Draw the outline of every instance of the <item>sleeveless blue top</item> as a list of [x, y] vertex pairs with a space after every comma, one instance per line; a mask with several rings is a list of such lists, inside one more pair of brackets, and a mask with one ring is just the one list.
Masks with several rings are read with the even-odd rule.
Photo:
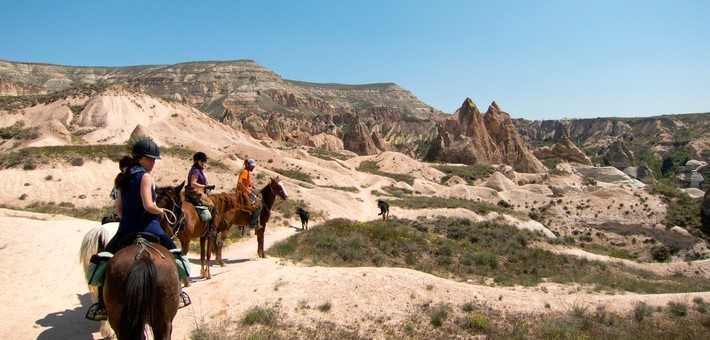
[[[121, 191], [122, 207], [121, 219], [117, 233], [148, 232], [157, 235], [161, 235], [165, 234], [160, 225], [158, 216], [148, 212], [144, 209], [140, 193], [140, 185], [143, 175], [147, 173], [145, 168], [135, 165], [128, 172], [129, 176], [127, 188]], [[155, 186], [151, 187], [153, 203], [156, 199]]]

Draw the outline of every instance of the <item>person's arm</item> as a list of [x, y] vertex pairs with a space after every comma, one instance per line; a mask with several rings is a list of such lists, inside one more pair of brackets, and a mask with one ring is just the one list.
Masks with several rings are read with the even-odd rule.
[[144, 209], [148, 212], [152, 214], [158, 215], [161, 220], [164, 214], [163, 209], [159, 207], [153, 202], [152, 195], [152, 187], [153, 181], [152, 177], [149, 173], [145, 173], [141, 178], [140, 191], [142, 201]]
[[115, 202], [115, 214], [119, 217], [121, 217], [122, 213], [122, 199], [120, 191], [119, 192], [117, 198]]
[[190, 186], [193, 188], [205, 188], [205, 185], [200, 184], [196, 181], [198, 181], [198, 176], [195, 174], [191, 174], [190, 177], [189, 182], [190, 180]]

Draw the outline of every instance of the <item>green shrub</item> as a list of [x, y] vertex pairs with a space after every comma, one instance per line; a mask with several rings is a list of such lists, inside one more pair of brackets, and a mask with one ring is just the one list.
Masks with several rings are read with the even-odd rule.
[[465, 180], [469, 185], [473, 185], [475, 181], [489, 177], [495, 170], [491, 165], [485, 164], [474, 164], [470, 165], [462, 166], [440, 165], [436, 165], [433, 167], [441, 171], [446, 174], [441, 179], [441, 183], [444, 183], [454, 176], [457, 176]]
[[448, 317], [449, 311], [449, 306], [442, 304], [433, 307], [430, 311], [430, 322], [433, 326], [438, 327], [442, 326]]
[[250, 325], [259, 324], [272, 326], [278, 323], [278, 313], [275, 309], [271, 308], [265, 308], [256, 306], [249, 309], [245, 312], [240, 322], [245, 325]]
[[273, 168], [272, 170], [286, 177], [297, 180], [309, 183], [314, 184], [314, 183], [310, 175], [301, 171], [297, 170], [285, 169]]
[[642, 322], [652, 316], [653, 312], [653, 307], [648, 305], [647, 304], [643, 302], [639, 302], [635, 307], [633, 312], [634, 318], [637, 322]]
[[666, 262], [670, 260], [672, 256], [671, 248], [667, 246], [653, 246], [650, 251], [652, 256], [656, 261], [661, 262]]
[[669, 308], [669, 312], [673, 315], [679, 317], [684, 317], [688, 315], [688, 306], [686, 303], [674, 302], [672, 301], [668, 303]]

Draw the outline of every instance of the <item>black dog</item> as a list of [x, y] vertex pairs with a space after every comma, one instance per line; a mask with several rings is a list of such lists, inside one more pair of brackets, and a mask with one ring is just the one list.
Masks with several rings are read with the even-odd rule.
[[381, 212], [377, 215], [382, 215], [383, 220], [387, 220], [388, 219], [389, 211], [389, 204], [385, 201], [381, 200], [377, 200], [377, 204]]
[[299, 207], [299, 208], [296, 209], [296, 212], [299, 216], [302, 223], [302, 230], [307, 230], [308, 228], [309, 214], [309, 212]]

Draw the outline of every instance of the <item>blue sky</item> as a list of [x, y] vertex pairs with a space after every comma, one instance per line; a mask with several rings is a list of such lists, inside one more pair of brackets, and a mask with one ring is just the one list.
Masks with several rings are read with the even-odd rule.
[[710, 111], [710, 1], [667, 0], [565, 1], [449, 1], [443, 0], [257, 1], [62, 1], [1, 1], [0, 21], [0, 59], [82, 66], [120, 66], [177, 63], [191, 61], [251, 59], [287, 79], [324, 83], [359, 84], [393, 82], [409, 90], [421, 100], [444, 112], [453, 113], [468, 96], [484, 111], [493, 100], [514, 118], [549, 119], [620, 116], [631, 117]]

